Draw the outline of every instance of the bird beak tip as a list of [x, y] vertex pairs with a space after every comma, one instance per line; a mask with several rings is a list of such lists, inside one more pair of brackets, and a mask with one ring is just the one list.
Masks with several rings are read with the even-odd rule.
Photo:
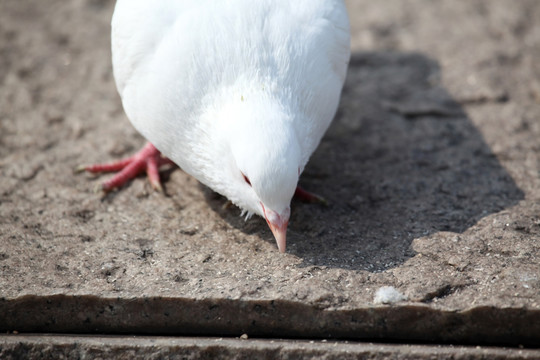
[[289, 219], [289, 212], [287, 211], [280, 215], [270, 210], [265, 209], [264, 205], [261, 204], [263, 209], [264, 216], [274, 236], [280, 253], [285, 253], [286, 249], [286, 235]]
[[286, 251], [286, 244], [284, 240], [282, 243], [279, 243], [278, 241], [278, 248], [280, 253], [285, 253]]
[[287, 222], [283, 225], [278, 227], [279, 226], [271, 225], [270, 227], [274, 236], [280, 253], [285, 253], [286, 249], [286, 240]]

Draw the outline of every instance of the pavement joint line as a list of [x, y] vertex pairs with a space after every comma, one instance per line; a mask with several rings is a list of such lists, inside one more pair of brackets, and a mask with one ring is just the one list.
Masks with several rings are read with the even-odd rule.
[[446, 347], [456, 347], [502, 349], [519, 349], [540, 350], [540, 345], [536, 346], [530, 346], [506, 344], [460, 343], [450, 342], [446, 343], [436, 342], [408, 341], [401, 341], [393, 339], [380, 339], [330, 338], [281, 337], [242, 337], [248, 334], [242, 334], [237, 336], [233, 336], [214, 334], [185, 334], [181, 335], [167, 334], [127, 333], [63, 333], [45, 332], [41, 333], [37, 332], [22, 332], [14, 331], [10, 332], [0, 333], [0, 344], [5, 337], [37, 337], [72, 338], [118, 338], [151, 339], [213, 339], [217, 341], [229, 340], [248, 341], [292, 342], [315, 343], [319, 343], [358, 344], [404, 346]]

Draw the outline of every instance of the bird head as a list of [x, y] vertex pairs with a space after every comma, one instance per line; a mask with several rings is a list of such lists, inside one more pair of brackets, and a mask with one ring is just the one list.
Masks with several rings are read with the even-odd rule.
[[257, 214], [264, 217], [276, 240], [280, 252], [285, 252], [286, 242], [286, 233], [290, 215], [290, 203], [297, 187], [301, 166], [301, 155], [299, 143], [290, 117], [277, 106], [271, 106], [267, 103], [259, 103], [254, 107], [246, 106], [234, 111], [235, 118], [230, 121], [226, 133], [232, 161], [230, 167], [231, 177], [234, 184], [230, 188], [230, 193], [225, 195], [232, 201], [246, 211]]
[[[265, 218], [276, 240], [280, 252], [284, 252], [286, 245], [286, 233], [290, 215], [290, 203], [295, 191], [298, 181], [298, 161], [297, 146], [281, 140], [267, 142], [259, 141], [253, 144], [254, 150], [248, 152], [245, 144], [237, 144], [233, 152], [241, 177], [238, 182], [242, 183], [243, 194], [242, 199], [247, 202], [245, 207]], [[283, 133], [273, 135], [283, 137]]]

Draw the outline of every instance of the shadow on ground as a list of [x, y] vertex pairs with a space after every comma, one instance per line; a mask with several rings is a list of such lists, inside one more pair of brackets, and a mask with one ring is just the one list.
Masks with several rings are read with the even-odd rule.
[[[441, 231], [461, 233], [485, 216], [516, 204], [524, 195], [498, 161], [462, 108], [440, 84], [440, 68], [436, 62], [419, 53], [367, 52], [353, 54], [339, 110], [334, 121], [308, 165], [300, 181], [302, 187], [322, 195], [329, 200], [330, 207], [305, 204], [293, 201], [288, 238], [288, 252], [302, 258], [305, 266], [321, 266], [365, 270], [376, 272], [400, 265], [415, 254], [410, 245], [413, 239]], [[273, 242], [273, 238], [264, 221], [258, 218], [246, 222], [234, 211], [223, 209], [224, 200], [206, 190], [208, 202], [229, 223], [247, 233], [260, 233], [262, 238]]]

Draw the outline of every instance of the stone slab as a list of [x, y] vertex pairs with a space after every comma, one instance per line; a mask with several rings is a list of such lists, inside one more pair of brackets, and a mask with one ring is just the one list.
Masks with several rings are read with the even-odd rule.
[[467, 310], [453, 311], [434, 309], [426, 305], [374, 306], [359, 306], [353, 309], [329, 309], [293, 301], [279, 300], [209, 299], [147, 297], [119, 298], [108, 298], [100, 296], [76, 296], [55, 295], [51, 296], [27, 296], [0, 302], [0, 323], [4, 330], [23, 332], [36, 332], [134, 334], [168, 334], [172, 335], [237, 336], [244, 335], [268, 338], [322, 338], [407, 341], [421, 341], [425, 342], [538, 346], [538, 335], [540, 331], [540, 311], [515, 308], [474, 307]]
[[192, 338], [128, 336], [101, 336], [1, 335], [0, 340], [0, 357], [5, 360], [27, 358], [35, 359], [86, 358], [145, 359], [314, 359], [368, 359], [372, 360], [385, 359], [427, 359], [434, 360], [443, 359], [466, 360], [487, 359], [493, 360], [536, 359], [540, 358], [540, 350], [485, 347], [381, 344], [351, 342], [347, 341], [257, 340], [251, 340], [216, 338]]
[[[178, 169], [164, 171], [166, 196], [151, 191], [145, 179], [138, 179], [122, 190], [103, 198], [91, 190], [103, 179], [71, 174], [76, 165], [114, 159], [129, 155], [144, 143], [125, 117], [114, 87], [110, 62], [109, 23], [114, 2], [93, 0], [35, 2], [26, 0], [2, 0], [0, 18], [0, 330], [67, 332], [150, 332], [217, 335], [248, 332], [259, 335], [403, 339], [429, 341], [540, 344], [540, 274], [540, 79], [540, 2], [523, 0], [510, 7], [507, 1], [348, 1], [353, 35], [353, 55], [338, 115], [303, 175], [300, 184], [330, 200], [328, 208], [293, 202], [287, 255], [278, 254], [270, 232], [261, 218], [245, 222], [234, 207]], [[392, 285], [405, 299], [392, 305], [374, 303], [378, 289]]]

